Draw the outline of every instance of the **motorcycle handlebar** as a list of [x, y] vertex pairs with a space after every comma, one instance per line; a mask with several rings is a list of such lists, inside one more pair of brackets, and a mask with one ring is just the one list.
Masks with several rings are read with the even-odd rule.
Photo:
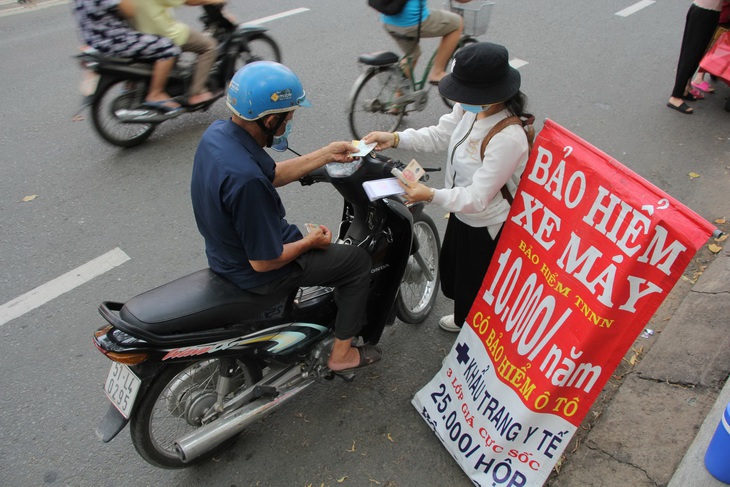
[[308, 174], [300, 178], [299, 181], [302, 186], [307, 186], [312, 185], [318, 182], [328, 181], [328, 176], [325, 167], [321, 167], [316, 169]]
[[[329, 175], [325, 167], [323, 166], [300, 178], [299, 181], [302, 186], [309, 186], [319, 182], [326, 182], [330, 180]], [[389, 158], [380, 154], [371, 153], [370, 157], [374, 160], [378, 161], [386, 166], [382, 177], [390, 177], [390, 168], [395, 167], [402, 169], [406, 167], [401, 161]], [[441, 168], [435, 167], [437, 168], [424, 168], [425, 173], [441, 171]], [[429, 179], [429, 174], [425, 174], [421, 177], [423, 182], [427, 182]]]

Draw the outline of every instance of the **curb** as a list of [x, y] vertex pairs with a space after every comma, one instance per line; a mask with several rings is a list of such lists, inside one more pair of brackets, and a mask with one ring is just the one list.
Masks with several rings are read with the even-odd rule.
[[[631, 350], [636, 351], [646, 345], [648, 352], [638, 365], [619, 377], [619, 384], [608, 383], [606, 389], [613, 388], [603, 408], [594, 403], [595, 422], [579, 442], [566, 448], [566, 458], [558, 473], [551, 476], [546, 485], [553, 487], [613, 486], [652, 487], [660, 486], [683, 487], [724, 487], [728, 485], [714, 479], [704, 467], [704, 454], [730, 397], [730, 337], [728, 326], [730, 309], [730, 248], [715, 256], [690, 289], [678, 287], [674, 297], [676, 309], [659, 309], [648, 326], [657, 328], [656, 340], [637, 340]], [[664, 302], [671, 308], [672, 293]]]

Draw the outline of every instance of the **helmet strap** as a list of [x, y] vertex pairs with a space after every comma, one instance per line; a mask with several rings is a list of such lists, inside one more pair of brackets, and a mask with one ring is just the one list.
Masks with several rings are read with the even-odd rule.
[[267, 138], [266, 147], [271, 147], [273, 143], [273, 139], [276, 133], [284, 123], [289, 112], [284, 112], [279, 114], [278, 114], [276, 123], [274, 128], [272, 129], [267, 128], [264, 122], [264, 117], [257, 119], [256, 121], [258, 125], [264, 132]]

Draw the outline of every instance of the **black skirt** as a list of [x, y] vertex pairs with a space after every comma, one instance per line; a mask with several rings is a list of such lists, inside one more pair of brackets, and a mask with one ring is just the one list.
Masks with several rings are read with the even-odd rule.
[[452, 213], [449, 219], [444, 237], [440, 259], [440, 279], [442, 291], [445, 296], [454, 300], [454, 319], [457, 326], [462, 326], [473, 303], [476, 298], [496, 247], [499, 236], [492, 240], [487, 227], [472, 227], [462, 222]]

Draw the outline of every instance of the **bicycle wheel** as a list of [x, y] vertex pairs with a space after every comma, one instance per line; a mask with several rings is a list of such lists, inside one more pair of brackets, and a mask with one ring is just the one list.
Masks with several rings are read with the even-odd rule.
[[373, 131], [381, 131], [392, 132], [396, 130], [400, 123], [405, 112], [405, 106], [398, 106], [397, 99], [406, 95], [410, 92], [410, 88], [405, 86], [403, 75], [397, 67], [389, 66], [371, 69], [354, 88], [348, 104], [348, 116], [351, 133], [355, 139], [359, 139]]
[[[440, 247], [440, 240], [436, 226], [431, 217], [422, 212], [414, 215], [414, 237], [418, 243], [418, 258], [415, 254], [410, 257], [400, 285], [400, 289], [396, 305], [396, 315], [403, 322], [415, 324], [423, 322], [433, 307], [437, 296], [439, 284], [438, 274]], [[432, 275], [432, 280], [429, 280], [423, 270], [424, 265]]]
[[[457, 47], [447, 63], [446, 72], [451, 73], [453, 68], [454, 60], [456, 53], [461, 49], [471, 44], [478, 43], [477, 39], [470, 37], [463, 37], [457, 45]], [[441, 97], [446, 106], [453, 109], [454, 104], [452, 101], [444, 97]]]
[[92, 124], [99, 135], [106, 141], [118, 147], [132, 147], [140, 144], [149, 138], [158, 125], [151, 123], [125, 123], [120, 120], [118, 114], [125, 110], [133, 110], [141, 107], [145, 99], [146, 87], [142, 81], [118, 80], [105, 87], [101, 92], [96, 94], [91, 109]]

